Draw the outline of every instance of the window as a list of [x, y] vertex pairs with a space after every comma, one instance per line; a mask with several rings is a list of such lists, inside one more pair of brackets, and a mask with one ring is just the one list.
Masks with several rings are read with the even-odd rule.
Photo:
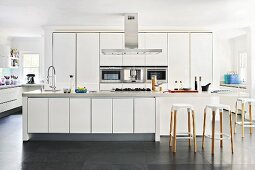
[[243, 52], [239, 53], [239, 70], [238, 70], [241, 82], [246, 82], [247, 78], [247, 52]]
[[29, 74], [35, 74], [35, 81], [39, 80], [40, 70], [40, 58], [39, 54], [23, 54], [23, 75], [24, 79], [26, 79], [26, 75]]

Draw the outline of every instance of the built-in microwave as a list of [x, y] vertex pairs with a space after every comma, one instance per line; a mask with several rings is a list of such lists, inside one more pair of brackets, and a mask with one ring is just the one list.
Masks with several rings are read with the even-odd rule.
[[100, 67], [100, 82], [105, 83], [121, 83], [123, 79], [123, 69], [120, 67]]
[[147, 67], [146, 70], [146, 82], [151, 82], [152, 76], [156, 76], [158, 81], [163, 83], [167, 83], [168, 78], [167, 78], [168, 76], [167, 71], [168, 73], [168, 68], [166, 67]]

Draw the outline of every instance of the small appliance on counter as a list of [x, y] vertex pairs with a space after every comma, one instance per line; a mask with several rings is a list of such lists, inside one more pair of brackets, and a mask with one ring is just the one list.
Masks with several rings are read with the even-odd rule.
[[35, 74], [29, 74], [25, 75], [27, 76], [27, 84], [35, 84], [34, 80]]

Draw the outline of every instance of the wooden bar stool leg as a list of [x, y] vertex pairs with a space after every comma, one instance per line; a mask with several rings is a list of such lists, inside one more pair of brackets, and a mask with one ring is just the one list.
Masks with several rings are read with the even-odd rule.
[[245, 105], [246, 104], [242, 103], [242, 136], [244, 139], [244, 116], [245, 112], [244, 114]]
[[[249, 111], [250, 121], [250, 125], [252, 125], [252, 110], [251, 103], [249, 103]], [[250, 127], [250, 134], [252, 134], [252, 127]]]
[[174, 111], [174, 130], [173, 128], [174, 132], [174, 138], [173, 151], [175, 154], [176, 150], [176, 121], [177, 117], [176, 119], [177, 115], [177, 113], [176, 115], [177, 111]]
[[[220, 111], [220, 131], [221, 135], [220, 133], [220, 138], [223, 138], [222, 132], [223, 134], [222, 126], [223, 112], [224, 111]], [[220, 146], [222, 149], [223, 145], [223, 139], [221, 139], [220, 142]]]
[[170, 130], [169, 143], [170, 148], [172, 145], [172, 125], [173, 127], [172, 119], [173, 113], [171, 110], [170, 117]]
[[230, 126], [230, 134], [231, 146], [232, 154], [234, 152], [233, 149], [233, 141], [232, 128], [232, 114], [230, 110], [229, 112]]
[[204, 117], [203, 130], [202, 143], [202, 148], [204, 151], [205, 139], [205, 135], [206, 121], [206, 109], [204, 109]]
[[192, 113], [193, 121], [193, 135], [194, 147], [194, 151], [196, 154], [197, 148], [196, 135], [196, 127], [195, 114], [193, 109]]
[[211, 153], [214, 154], [214, 140], [215, 136], [214, 138], [215, 134], [215, 111], [213, 111], [212, 114], [212, 138], [211, 149]]
[[235, 111], [235, 117], [234, 130], [234, 134], [236, 134], [236, 130], [237, 122], [237, 111], [238, 113], [237, 104], [238, 102], [236, 100]]
[[[188, 131], [189, 135], [188, 136], [190, 137], [191, 136], [190, 133], [190, 127], [191, 129], [190, 120], [190, 110], [188, 110]], [[191, 139], [189, 138], [188, 141], [190, 147], [191, 145]]]

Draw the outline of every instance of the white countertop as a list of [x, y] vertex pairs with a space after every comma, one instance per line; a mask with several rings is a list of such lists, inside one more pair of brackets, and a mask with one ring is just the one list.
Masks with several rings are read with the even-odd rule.
[[[55, 97], [208, 97], [227, 96], [238, 96], [238, 95], [237, 93], [230, 92], [230, 93], [221, 94], [205, 92], [197, 93], [171, 93], [165, 92], [167, 93], [159, 92], [120, 92], [102, 91], [98, 92], [80, 93], [63, 93], [63, 91], [52, 92], [50, 91], [43, 91], [37, 90], [35, 91], [25, 92], [21, 95], [24, 97], [50, 97], [48, 98]], [[247, 95], [245, 94], [238, 94], [240, 95], [239, 96], [245, 97]]]
[[42, 84], [19, 84], [15, 85], [2, 85], [0, 86], [0, 90], [3, 89], [11, 88], [20, 87], [40, 87], [44, 85]]

